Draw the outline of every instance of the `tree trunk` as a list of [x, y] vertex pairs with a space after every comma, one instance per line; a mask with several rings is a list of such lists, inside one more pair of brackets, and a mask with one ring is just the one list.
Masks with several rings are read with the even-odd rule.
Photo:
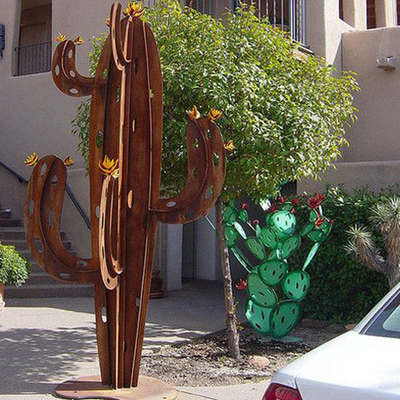
[[399, 264], [397, 263], [393, 265], [388, 265], [387, 272], [386, 270], [386, 275], [388, 280], [389, 288], [392, 289], [400, 280], [400, 271]]
[[5, 286], [4, 284], [0, 282], [0, 311], [4, 308], [5, 304], [4, 299], [4, 294]]
[[225, 232], [223, 218], [223, 206], [219, 198], [216, 203], [216, 212], [217, 226], [220, 249], [220, 258], [222, 271], [226, 313], [227, 334], [228, 340], [228, 349], [231, 356], [236, 359], [240, 358], [239, 339], [239, 335], [237, 329], [237, 321], [235, 311], [235, 300], [233, 296], [231, 271], [230, 270], [229, 255], [225, 237]]

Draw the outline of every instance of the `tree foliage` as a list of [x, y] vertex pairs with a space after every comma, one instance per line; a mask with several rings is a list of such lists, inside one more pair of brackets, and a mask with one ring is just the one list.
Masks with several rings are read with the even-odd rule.
[[[296, 57], [297, 45], [283, 32], [272, 27], [266, 20], [256, 18], [253, 8], [242, 5], [234, 12], [228, 12], [218, 20], [189, 8], [182, 9], [178, 0], [159, 0], [154, 7], [148, 9], [144, 18], [152, 27], [160, 52], [164, 82], [163, 163], [163, 182], [164, 194], [175, 194], [184, 186], [187, 175], [186, 168], [185, 130], [187, 122], [185, 112], [195, 104], [203, 115], [213, 108], [221, 110], [225, 113], [219, 122], [225, 141], [232, 140], [236, 149], [228, 155], [227, 173], [222, 200], [247, 196], [257, 201], [274, 192], [281, 181], [317, 176], [340, 156], [340, 148], [347, 143], [344, 137], [344, 129], [354, 118], [356, 109], [352, 105], [352, 91], [358, 89], [353, 74], [345, 73], [338, 77], [332, 75], [333, 68], [318, 56], [308, 56], [306, 60]], [[81, 107], [73, 124], [73, 131], [79, 134], [82, 141], [81, 149], [86, 155], [87, 133], [83, 116], [87, 114], [87, 107]], [[104, 36], [96, 39], [91, 59], [95, 65]]]

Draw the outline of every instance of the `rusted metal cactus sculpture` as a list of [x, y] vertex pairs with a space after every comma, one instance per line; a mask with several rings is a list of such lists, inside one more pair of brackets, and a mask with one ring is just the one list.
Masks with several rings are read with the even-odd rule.
[[[28, 244], [35, 259], [42, 268], [55, 278], [67, 282], [92, 283], [95, 289], [95, 305], [97, 338], [102, 384], [114, 389], [137, 387], [146, 314], [149, 296], [157, 223], [187, 223], [204, 216], [217, 200], [223, 184], [225, 169], [224, 145], [217, 125], [209, 118], [194, 119], [189, 122], [187, 130], [188, 172], [187, 185], [181, 194], [169, 199], [159, 199], [161, 168], [162, 136], [162, 75], [157, 47], [151, 29], [138, 17], [141, 13], [131, 5], [131, 13], [127, 10], [121, 21], [121, 4], [115, 3], [111, 8], [110, 35], [106, 42], [94, 77], [83, 77], [77, 71], [75, 65], [75, 43], [66, 39], [58, 45], [54, 53], [52, 70], [55, 83], [62, 92], [74, 97], [91, 95], [90, 135], [89, 144], [90, 206], [92, 255], [90, 259], [77, 258], [63, 247], [60, 235], [60, 221], [67, 174], [63, 161], [55, 156], [47, 156], [39, 160], [34, 169], [28, 187], [25, 210], [25, 220]], [[113, 161], [103, 160], [106, 155]]]

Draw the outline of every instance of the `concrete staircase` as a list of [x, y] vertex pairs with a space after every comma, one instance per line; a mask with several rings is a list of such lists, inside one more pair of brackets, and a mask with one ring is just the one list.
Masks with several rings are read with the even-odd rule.
[[[93, 290], [92, 286], [75, 284], [68, 284], [56, 280], [42, 270], [33, 259], [27, 246], [25, 234], [21, 221], [17, 219], [12, 219], [11, 210], [7, 209], [0, 210], [0, 243], [7, 245], [13, 245], [21, 255], [31, 262], [32, 266], [31, 273], [27, 282], [18, 288], [13, 286], [6, 286], [5, 293], [5, 298], [36, 298], [65, 297], [93, 297]], [[71, 249], [71, 242], [66, 239], [64, 231], [60, 234], [64, 245], [67, 249]]]

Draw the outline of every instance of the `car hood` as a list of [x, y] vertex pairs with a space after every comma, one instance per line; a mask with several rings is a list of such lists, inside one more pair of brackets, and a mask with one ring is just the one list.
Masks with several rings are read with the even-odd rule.
[[364, 335], [352, 331], [338, 337], [314, 350], [285, 367], [274, 376], [272, 380], [292, 387], [297, 386], [304, 400], [385, 400], [400, 399], [400, 339], [376, 337]]

